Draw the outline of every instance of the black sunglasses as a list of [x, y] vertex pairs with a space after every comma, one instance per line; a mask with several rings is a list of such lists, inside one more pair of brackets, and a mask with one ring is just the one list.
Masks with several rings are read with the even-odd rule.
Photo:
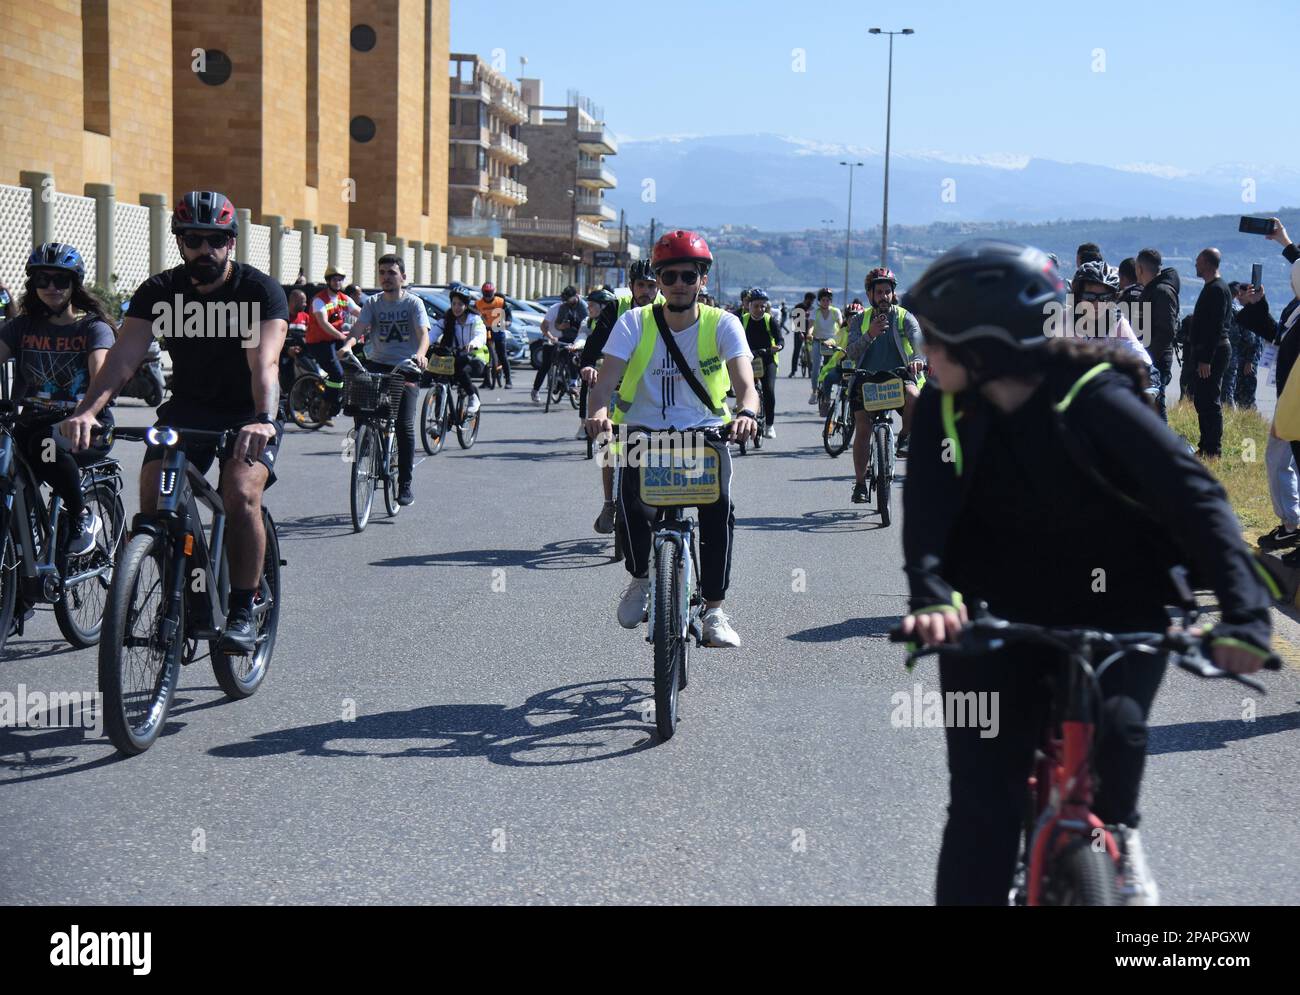
[[692, 286], [698, 281], [700, 274], [696, 269], [679, 271], [667, 270], [661, 270], [658, 274], [658, 281], [664, 286], [670, 287], [675, 285], [680, 279], [684, 286]]
[[228, 233], [222, 232], [208, 232], [196, 234], [185, 234], [181, 236], [183, 244], [190, 250], [197, 250], [206, 243], [214, 250], [218, 250], [227, 246], [232, 239]]
[[74, 278], [71, 273], [63, 272], [48, 273], [44, 272], [37, 272], [32, 275], [31, 280], [34, 287], [38, 289], [44, 289], [52, 286], [60, 290], [66, 289], [72, 285]]
[[1090, 292], [1084, 291], [1076, 295], [1078, 300], [1082, 302], [1107, 301], [1115, 300], [1117, 295], [1112, 292]]

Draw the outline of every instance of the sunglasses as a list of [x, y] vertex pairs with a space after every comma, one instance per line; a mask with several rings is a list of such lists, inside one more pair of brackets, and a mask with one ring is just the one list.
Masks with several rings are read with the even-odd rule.
[[1111, 301], [1116, 299], [1116, 295], [1112, 293], [1090, 292], [1081, 292], [1076, 296], [1078, 301], [1087, 302]]
[[52, 286], [60, 290], [65, 290], [71, 286], [74, 278], [72, 274], [65, 272], [48, 273], [38, 272], [32, 275], [31, 280], [34, 287], [38, 289], [44, 289]]
[[211, 232], [198, 234], [185, 234], [181, 236], [183, 244], [190, 250], [199, 250], [205, 243], [215, 250], [219, 250], [227, 246], [232, 240], [228, 233], [220, 232]]
[[692, 286], [698, 281], [700, 274], [696, 269], [678, 271], [663, 270], [658, 273], [658, 280], [663, 286], [670, 287], [675, 285], [680, 279], [684, 286]]

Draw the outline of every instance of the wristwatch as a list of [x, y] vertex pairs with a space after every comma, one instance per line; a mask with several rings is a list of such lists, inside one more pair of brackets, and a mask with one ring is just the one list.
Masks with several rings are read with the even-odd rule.
[[757, 413], [747, 408], [743, 408], [736, 412], [736, 417], [748, 417], [753, 420], [757, 421]]
[[261, 424], [273, 424], [273, 420], [268, 412], [258, 412], [252, 423]]

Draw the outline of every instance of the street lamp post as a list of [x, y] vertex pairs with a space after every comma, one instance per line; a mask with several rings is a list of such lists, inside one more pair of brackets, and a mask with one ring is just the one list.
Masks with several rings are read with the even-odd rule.
[[846, 230], [845, 266], [844, 273], [844, 296], [841, 303], [847, 302], [849, 281], [848, 277], [850, 252], [852, 204], [853, 174], [854, 168], [863, 166], [863, 163], [841, 161], [839, 164], [850, 168], [849, 178], [848, 211], [847, 217]]
[[[827, 240], [829, 241], [830, 228], [834, 223], [833, 219], [820, 219], [819, 223], [824, 226], [824, 230], [827, 236]], [[828, 274], [826, 266], [825, 257], [823, 257], [823, 279], [820, 285], [826, 286], [828, 282]]]
[[909, 35], [915, 33], [913, 29], [907, 28], [897, 31], [883, 31], [879, 28], [871, 28], [868, 33], [889, 35], [889, 63], [887, 89], [887, 128], [884, 173], [884, 196], [882, 218], [882, 244], [881, 267], [887, 266], [887, 238], [888, 216], [889, 173], [892, 103], [892, 52], [894, 35]]

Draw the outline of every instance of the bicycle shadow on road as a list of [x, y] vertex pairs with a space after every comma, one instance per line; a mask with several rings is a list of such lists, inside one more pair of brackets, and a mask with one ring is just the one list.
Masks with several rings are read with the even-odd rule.
[[829, 509], [807, 512], [799, 517], [774, 516], [770, 517], [736, 518], [736, 528], [763, 531], [795, 531], [824, 534], [842, 534], [873, 531], [882, 527], [879, 521], [871, 521], [868, 517], [871, 513], [865, 510], [860, 512], [846, 509]]
[[570, 765], [618, 758], [648, 749], [660, 742], [654, 732], [652, 681], [637, 678], [582, 683], [540, 692], [514, 708], [499, 704], [444, 704], [393, 711], [255, 735], [251, 740], [215, 747], [208, 754], [220, 758], [247, 759], [294, 754], [313, 757], [429, 758], [484, 758], [494, 764], [517, 767]]
[[1275, 734], [1300, 730], [1300, 710], [1277, 715], [1259, 716], [1251, 721], [1244, 721], [1239, 718], [1207, 721], [1177, 723], [1150, 727], [1147, 754], [1152, 755], [1208, 751], [1226, 748], [1229, 743]]
[[323, 514], [319, 515], [279, 520], [275, 522], [277, 536], [281, 542], [296, 540], [329, 538], [354, 533], [350, 516], [339, 514]]
[[882, 637], [887, 636], [891, 628], [899, 623], [899, 616], [868, 617], [853, 619], [807, 629], [790, 634], [786, 638], [793, 641], [815, 643], [836, 642], [858, 637]]
[[12, 663], [37, 658], [44, 658], [78, 651], [64, 640], [39, 639], [33, 640], [18, 640], [10, 638], [5, 644], [0, 663]]
[[612, 564], [612, 540], [603, 536], [553, 541], [537, 549], [511, 549], [451, 551], [393, 557], [370, 562], [370, 566], [401, 567], [424, 567], [440, 565], [475, 567], [523, 567], [527, 569], [546, 570], [584, 569]]

